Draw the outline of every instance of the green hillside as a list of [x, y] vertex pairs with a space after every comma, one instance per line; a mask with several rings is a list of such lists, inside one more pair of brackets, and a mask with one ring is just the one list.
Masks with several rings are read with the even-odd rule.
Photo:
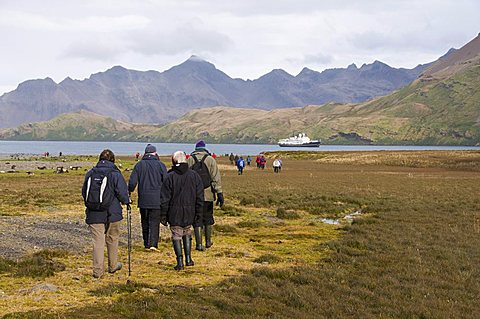
[[0, 130], [0, 139], [21, 140], [50, 140], [99, 141], [131, 141], [136, 140], [139, 135], [153, 126], [135, 124], [118, 121], [108, 117], [101, 116], [97, 114], [86, 111], [79, 112], [64, 114], [45, 122], [26, 123], [14, 128]]

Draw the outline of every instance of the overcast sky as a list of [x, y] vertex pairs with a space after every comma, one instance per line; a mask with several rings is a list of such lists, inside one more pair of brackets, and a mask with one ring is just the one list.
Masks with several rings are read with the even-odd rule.
[[379, 60], [395, 67], [413, 67], [418, 64], [433, 61], [452, 47], [459, 48], [480, 33], [480, 1], [476, 0], [320, 0], [85, 0], [0, 0], [0, 94], [15, 89], [19, 83], [28, 79], [51, 77], [58, 83], [68, 76], [75, 79], [84, 79], [94, 73], [104, 71], [117, 64], [130, 69], [163, 71], [186, 60], [192, 54], [198, 55], [234, 78], [254, 79], [276, 68], [281, 68], [295, 76], [305, 66], [318, 71], [335, 67], [345, 67], [352, 63], [359, 65]]

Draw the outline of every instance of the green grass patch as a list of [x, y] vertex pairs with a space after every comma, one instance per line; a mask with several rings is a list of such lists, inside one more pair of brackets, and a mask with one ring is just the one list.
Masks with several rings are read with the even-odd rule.
[[15, 277], [46, 278], [55, 275], [55, 273], [65, 270], [66, 265], [53, 259], [56, 258], [64, 258], [68, 256], [68, 253], [62, 250], [44, 250], [25, 257], [18, 261], [14, 261], [2, 258], [0, 258], [0, 272], [10, 274]]
[[279, 257], [275, 255], [271, 254], [264, 254], [255, 259], [254, 258], [254, 262], [259, 263], [266, 263], [271, 264], [278, 263], [283, 260]]
[[242, 228], [259, 228], [264, 226], [265, 224], [265, 222], [258, 220], [244, 220], [246, 221], [241, 221], [236, 224], [237, 227]]
[[298, 219], [302, 216], [296, 212], [292, 210], [286, 210], [286, 209], [282, 207], [278, 207], [276, 211], [276, 217], [282, 219]]
[[227, 233], [235, 234], [239, 232], [239, 230], [235, 225], [225, 224], [215, 224], [213, 227], [216, 232]]

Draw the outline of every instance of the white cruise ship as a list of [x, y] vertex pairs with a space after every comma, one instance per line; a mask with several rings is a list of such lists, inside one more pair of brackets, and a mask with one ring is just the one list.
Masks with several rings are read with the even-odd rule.
[[319, 147], [321, 141], [317, 140], [311, 140], [305, 133], [301, 133], [285, 139], [280, 139], [277, 144], [281, 147]]

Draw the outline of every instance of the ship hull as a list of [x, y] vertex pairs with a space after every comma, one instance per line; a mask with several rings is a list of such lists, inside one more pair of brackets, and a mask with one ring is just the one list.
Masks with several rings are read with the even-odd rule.
[[281, 147], [318, 147], [320, 146], [320, 142], [319, 141], [317, 142], [313, 142], [298, 144], [283, 143], [279, 143], [277, 144]]

